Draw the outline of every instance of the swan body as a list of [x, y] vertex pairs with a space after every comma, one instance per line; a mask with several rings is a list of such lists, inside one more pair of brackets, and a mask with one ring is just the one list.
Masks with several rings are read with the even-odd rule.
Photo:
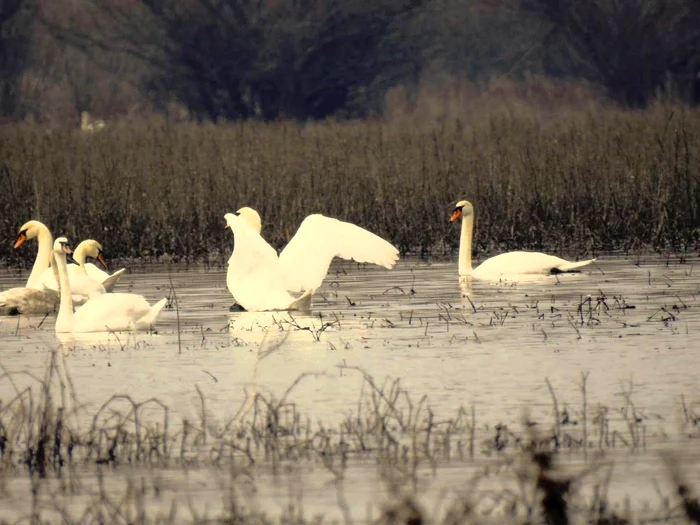
[[[115, 286], [121, 278], [126, 272], [126, 268], [121, 268], [110, 275], [106, 272], [95, 265], [91, 263], [86, 263], [84, 266], [87, 276], [93, 281], [100, 283], [107, 293], [112, 292]], [[81, 264], [76, 256], [75, 261]]]
[[459, 253], [459, 273], [460, 279], [474, 278], [481, 279], [497, 279], [504, 276], [533, 275], [545, 275], [570, 272], [574, 272], [596, 260], [595, 258], [576, 262], [569, 261], [552, 255], [536, 252], [515, 251], [498, 255], [483, 262], [476, 269], [472, 268], [471, 256], [474, 218], [474, 212], [472, 204], [464, 200], [458, 202], [449, 221], [454, 222], [461, 218], [462, 223]]
[[70, 281], [68, 276], [66, 260], [67, 254], [71, 253], [65, 238], [58, 238], [54, 244], [53, 255], [56, 268], [59, 275], [60, 289], [60, 301], [55, 330], [58, 333], [71, 333], [104, 332], [130, 330], [146, 330], [154, 326], [160, 313], [167, 302], [165, 298], [152, 306], [141, 295], [122, 293], [110, 293], [91, 298], [74, 313]]
[[48, 314], [54, 311], [59, 303], [59, 294], [53, 290], [40, 290], [29, 288], [16, 287], [0, 293], [0, 315], [37, 314]]
[[[318, 214], [310, 215], [303, 221], [295, 235], [279, 255], [260, 235], [261, 223], [258, 212], [246, 206], [235, 213], [226, 214], [225, 219], [234, 236], [234, 249], [228, 263], [227, 286], [237, 302], [248, 311], [310, 309], [312, 294], [321, 284], [334, 257], [377, 264], [391, 270], [398, 259], [398, 250], [388, 242], [374, 234], [355, 225]], [[305, 292], [300, 298], [294, 298], [290, 292]]]
[[[71, 285], [71, 291], [74, 305], [82, 305], [91, 298], [97, 297], [106, 293], [105, 288], [99, 283], [89, 278], [85, 273], [81, 273], [77, 266], [73, 264], [67, 267], [67, 272]], [[44, 289], [51, 290], [59, 293], [58, 281], [53, 274], [52, 268], [49, 269], [43, 273], [40, 283]]]

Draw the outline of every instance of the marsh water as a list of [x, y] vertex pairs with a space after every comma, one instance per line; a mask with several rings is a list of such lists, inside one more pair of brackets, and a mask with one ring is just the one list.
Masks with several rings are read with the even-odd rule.
[[[669, 492], [668, 479], [656, 452], [670, 448], [697, 469], [699, 453], [694, 441], [687, 439], [687, 425], [700, 399], [698, 337], [700, 333], [700, 261], [696, 258], [650, 255], [604, 255], [581, 273], [514, 281], [458, 283], [456, 262], [404, 258], [393, 271], [335, 261], [322, 288], [316, 292], [311, 313], [265, 312], [229, 312], [232, 299], [225, 285], [225, 268], [175, 265], [134, 266], [115, 290], [141, 293], [151, 302], [169, 296], [171, 305], [162, 313], [156, 333], [83, 335], [58, 340], [53, 330], [54, 316], [24, 316], [0, 318], [0, 363], [5, 371], [43, 375], [54, 351], [58, 348], [84, 412], [91, 415], [114, 394], [124, 393], [139, 401], [155, 397], [169, 407], [171, 420], [198, 420], [204, 397], [209, 420], [215, 425], [233, 418], [255, 391], [279, 399], [285, 396], [311, 424], [332, 427], [356, 407], [366, 375], [379, 383], [396, 378], [417, 403], [423, 395], [437, 419], [455, 417], [460, 406], [473, 413], [479, 431], [488, 437], [499, 423], [518, 427], [526, 412], [533, 421], [551, 425], [554, 406], [581, 415], [584, 377], [587, 408], [608, 406], [611, 419], [624, 431], [623, 405], [631, 399], [644, 426], [643, 447], [631, 454], [623, 444], [615, 455], [615, 483], [610, 490], [620, 503], [628, 496], [635, 508], [651, 510]], [[285, 475], [295, 483], [260, 477], [256, 491], [262, 506], [278, 511], [303, 490], [305, 513], [341, 517], [336, 487], [328, 484], [332, 474], [301, 468]], [[364, 519], [367, 506], [378, 506], [385, 491], [372, 466], [350, 469], [344, 486], [355, 519]], [[436, 505], [447, 487], [461, 486], [482, 460], [444, 465], [426, 480], [426, 506]], [[187, 479], [197, 487], [197, 503], [210, 510], [222, 505], [214, 475], [200, 473]], [[0, 381], [0, 396], [8, 400], [32, 378], [13, 374], [14, 382]], [[23, 285], [28, 275], [6, 270], [0, 276], [0, 289]], [[18, 518], [26, 509], [14, 506]]]

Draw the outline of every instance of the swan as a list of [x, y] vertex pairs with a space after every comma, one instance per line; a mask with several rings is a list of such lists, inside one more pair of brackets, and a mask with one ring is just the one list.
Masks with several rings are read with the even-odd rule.
[[[112, 291], [115, 285], [126, 271], [124, 268], [110, 275], [96, 267], [93, 263], [85, 263], [87, 256], [98, 260], [105, 268], [107, 267], [102, 250], [102, 245], [93, 239], [89, 239], [81, 242], [73, 253], [73, 260], [75, 264], [68, 266], [68, 275], [70, 280], [74, 303], [82, 304], [90, 297]], [[58, 291], [58, 283], [53, 272], [51, 268], [43, 272], [40, 284], [47, 288]]]
[[59, 275], [60, 289], [60, 297], [59, 308], [55, 328], [56, 333], [72, 333], [105, 332], [128, 330], [146, 330], [154, 326], [161, 311], [167, 302], [165, 298], [152, 306], [141, 295], [122, 293], [109, 293], [90, 299], [74, 313], [70, 281], [67, 270], [67, 257], [72, 253], [64, 236], [54, 241], [53, 254], [53, 261]]
[[[304, 219], [295, 235], [279, 255], [261, 236], [261, 218], [253, 208], [245, 207], [234, 213], [225, 214], [226, 227], [232, 230], [234, 237], [234, 250], [228, 262], [227, 287], [237, 302], [247, 311], [284, 310], [310, 310], [312, 295], [322, 282], [334, 257], [381, 265], [390, 270], [396, 263], [400, 254], [396, 248], [380, 237], [355, 225], [318, 214], [310, 215]], [[289, 292], [305, 292], [300, 297], [294, 298]]]
[[595, 261], [595, 258], [577, 262], [570, 262], [555, 256], [536, 252], [515, 251], [495, 256], [481, 263], [476, 269], [472, 269], [471, 255], [474, 218], [474, 210], [472, 204], [465, 199], [456, 204], [450, 219], [453, 223], [461, 218], [462, 222], [459, 252], [459, 271], [460, 281], [469, 277], [483, 279], [497, 279], [503, 276], [507, 276], [540, 274], [542, 275], [572, 272]]
[[31, 272], [25, 287], [28, 288], [40, 290], [44, 288], [41, 284], [41, 280], [44, 272], [49, 269], [51, 258], [52, 245], [53, 243], [52, 236], [48, 228], [41, 222], [34, 220], [30, 220], [21, 226], [15, 243], [13, 248], [17, 249], [29, 239], [37, 238], [38, 242], [38, 252]]
[[[83, 274], [87, 275], [90, 279], [99, 283], [103, 286], [106, 292], [112, 292], [116, 284], [126, 272], [126, 268], [121, 268], [110, 275], [96, 266], [95, 264], [85, 262], [87, 257], [91, 257], [98, 260], [105, 269], [107, 269], [107, 264], [104, 258], [102, 245], [95, 240], [89, 239], [81, 242], [75, 249], [73, 256], [78, 268]], [[72, 265], [69, 269], [69, 273], [73, 267]]]
[[[48, 288], [58, 292], [58, 283], [54, 273], [50, 266], [53, 238], [47, 226], [37, 220], [31, 220], [21, 226], [14, 247], [15, 249], [21, 247], [27, 240], [38, 238], [38, 251], [33, 267], [25, 287], [40, 290]], [[98, 268], [93, 263], [87, 263], [83, 269], [71, 264], [68, 271], [70, 280], [77, 279], [73, 284], [74, 302], [81, 304], [92, 294], [100, 294], [111, 291], [126, 271], [125, 267], [110, 275]], [[106, 268], [101, 245], [95, 241], [91, 239], [81, 242], [75, 252], [75, 260], [79, 265], [83, 265], [87, 256], [98, 259]]]

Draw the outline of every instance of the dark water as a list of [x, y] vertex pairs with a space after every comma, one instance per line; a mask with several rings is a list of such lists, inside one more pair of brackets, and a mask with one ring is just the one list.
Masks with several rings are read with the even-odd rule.
[[[669, 483], [655, 452], [671, 445], [696, 465], [697, 447], [685, 439], [682, 394], [687, 405], [700, 398], [698, 339], [700, 328], [697, 299], [700, 283], [699, 261], [651, 256], [603, 256], [583, 273], [525, 281], [460, 285], [455, 262], [430, 263], [413, 259], [403, 259], [393, 271], [335, 263], [323, 287], [315, 294], [312, 315], [282, 313], [231, 313], [224, 271], [160, 266], [127, 275], [117, 288], [142, 294], [151, 302], [177, 293], [172, 309], [163, 312], [156, 334], [89, 335], [59, 342], [53, 330], [54, 316], [7, 318], [0, 320], [1, 364], [7, 372], [29, 371], [41, 377], [54, 349], [59, 348], [78, 397], [91, 414], [114, 393], [128, 393], [135, 399], [157, 398], [170, 407], [174, 418], [197, 419], [201, 404], [196, 388], [205, 396], [211, 421], [224, 421], [236, 414], [251, 392], [265, 392], [279, 399], [301, 374], [314, 372], [299, 382], [287, 396], [310, 420], [333, 426], [356, 404], [363, 380], [357, 366], [380, 382], [386, 377], [401, 378], [401, 385], [417, 399], [425, 394], [436, 417], [452, 418], [459, 406], [473, 408], [480, 430], [501, 422], [517, 426], [526, 408], [535, 421], [551, 422], [553, 415], [552, 395], [545, 380], [550, 382], [560, 408], [581, 411], [584, 373], [589, 411], [605, 404], [622, 433], [626, 427], [620, 411], [626, 397], [633, 400], [645, 419], [644, 449], [631, 459], [623, 452], [616, 456], [613, 492], [620, 504], [630, 495], [634, 509], [661, 505], [654, 483]], [[302, 487], [305, 510], [341, 515], [332, 474], [299, 466], [275, 482], [260, 474], [258, 496], [264, 508], [281, 508], [298, 496], [294, 492]], [[349, 469], [344, 489], [355, 519], [365, 519], [367, 504], [376, 505], [385, 493], [374, 466]], [[443, 465], [437, 477], [426, 473], [426, 500], [435, 505], [464, 475], [464, 466]], [[221, 506], [220, 490], [209, 474], [198, 473], [173, 482], [173, 491], [191, 491], [194, 482], [205, 495], [196, 501]], [[0, 381], [0, 393], [5, 399], [32, 379], [15, 376], [16, 385]], [[25, 278], [6, 273], [0, 274], [0, 289], [23, 284]], [[23, 492], [19, 480], [12, 490]]]

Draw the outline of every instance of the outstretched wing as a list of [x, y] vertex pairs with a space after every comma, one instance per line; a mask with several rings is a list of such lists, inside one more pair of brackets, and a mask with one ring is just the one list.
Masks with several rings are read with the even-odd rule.
[[399, 256], [398, 250], [384, 239], [358, 226], [318, 214], [314, 214], [307, 217], [301, 224], [295, 235], [278, 257], [286, 288], [293, 291], [300, 291], [319, 287], [326, 275], [333, 258], [337, 257], [362, 263], [366, 262], [383, 266], [388, 269], [394, 266]]
[[227, 285], [235, 300], [248, 311], [281, 308], [288, 306], [292, 299], [282, 285], [277, 252], [242, 218], [233, 214], [226, 214], [225, 218], [234, 235], [234, 245], [233, 252], [228, 262]]

